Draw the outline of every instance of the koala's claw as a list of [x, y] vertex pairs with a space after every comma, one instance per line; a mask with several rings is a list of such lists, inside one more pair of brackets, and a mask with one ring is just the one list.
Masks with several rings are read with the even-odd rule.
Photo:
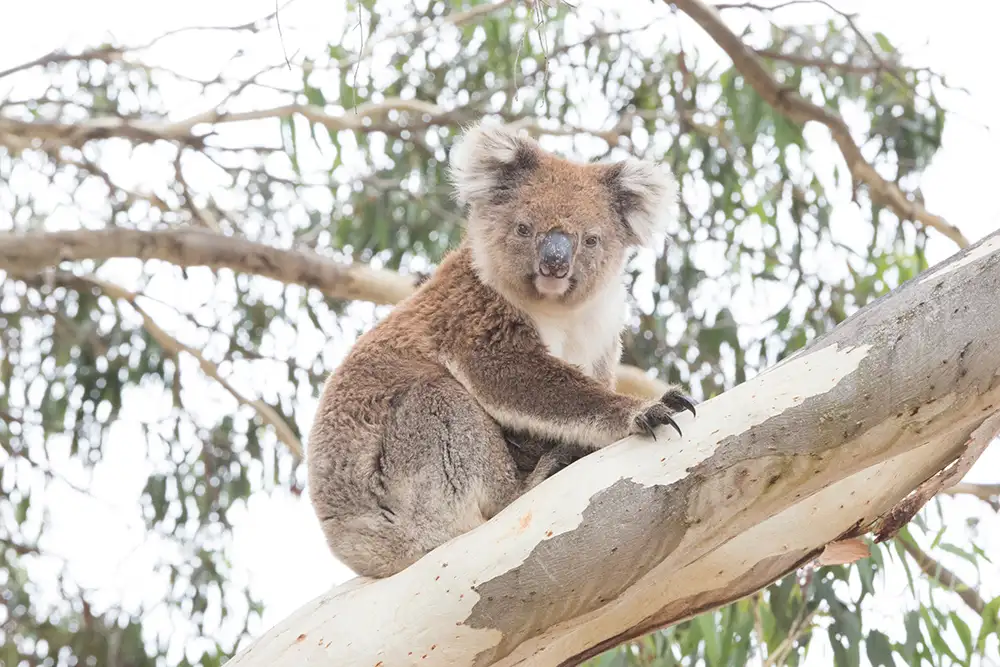
[[651, 436], [656, 440], [655, 427], [665, 424], [669, 424], [682, 436], [681, 430], [676, 422], [671, 416], [672, 412], [671, 408], [663, 403], [655, 403], [636, 416], [634, 420], [634, 431]]
[[681, 429], [672, 416], [683, 410], [687, 410], [696, 416], [696, 412], [693, 401], [675, 389], [666, 392], [656, 403], [649, 405], [634, 418], [632, 433], [649, 435], [656, 441], [655, 427], [666, 424], [672, 426], [680, 436], [684, 436]]
[[661, 397], [660, 401], [664, 404], [678, 412], [682, 410], [686, 410], [696, 417], [696, 412], [694, 404], [692, 400], [682, 394], [677, 390], [670, 390]]

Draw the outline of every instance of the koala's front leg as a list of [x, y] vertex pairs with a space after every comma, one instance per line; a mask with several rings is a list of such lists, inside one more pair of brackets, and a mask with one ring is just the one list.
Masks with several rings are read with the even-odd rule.
[[527, 432], [539, 437], [599, 448], [632, 434], [654, 435], [655, 426], [669, 424], [681, 433], [672, 416], [682, 410], [694, 411], [693, 403], [674, 389], [656, 401], [646, 401], [619, 394], [570, 365], [543, 352], [507, 351], [502, 345], [481, 346], [462, 354], [446, 356], [443, 360], [450, 372], [477, 400], [484, 410], [504, 428]]

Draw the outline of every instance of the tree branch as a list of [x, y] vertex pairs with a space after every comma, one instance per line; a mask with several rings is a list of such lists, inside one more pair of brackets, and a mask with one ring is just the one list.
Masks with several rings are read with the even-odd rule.
[[126, 47], [112, 46], [108, 45], [86, 50], [73, 54], [60, 50], [53, 51], [34, 59], [0, 71], [0, 79], [15, 73], [37, 67], [76, 61], [97, 60], [108, 63], [123, 59], [124, 53], [146, 50], [163, 40], [181, 34], [201, 31], [260, 32], [262, 26], [272, 19], [276, 18], [280, 9], [289, 4], [293, 0], [288, 0], [281, 8], [259, 19], [242, 24], [225, 26], [185, 26], [171, 30], [159, 35], [150, 41], [140, 46]]
[[727, 27], [716, 9], [701, 0], [674, 0], [673, 4], [699, 24], [730, 57], [734, 65], [761, 98], [789, 120], [799, 124], [815, 121], [825, 125], [839, 148], [855, 181], [866, 183], [872, 200], [889, 208], [900, 218], [916, 221], [941, 233], [963, 248], [970, 243], [960, 230], [940, 216], [931, 213], [920, 203], [910, 198], [896, 185], [884, 179], [864, 157], [843, 119], [833, 113], [806, 100], [795, 91], [782, 85], [769, 72], [758, 55]]
[[1000, 484], [981, 484], [960, 482], [942, 492], [949, 495], [972, 495], [989, 504], [995, 511], [1000, 512]]
[[81, 279], [96, 286], [109, 297], [126, 301], [139, 313], [143, 320], [143, 326], [162, 348], [176, 357], [182, 351], [195, 359], [204, 373], [225, 388], [238, 402], [255, 410], [265, 423], [273, 427], [278, 438], [300, 459], [305, 452], [300, 441], [291, 428], [272, 406], [259, 399], [252, 399], [245, 396], [221, 375], [217, 365], [210, 361], [198, 350], [179, 341], [159, 326], [137, 301], [139, 295], [107, 281], [91, 276], [85, 276]]
[[[410, 113], [420, 118], [431, 117], [417, 124], [427, 124], [445, 115], [446, 111], [435, 105], [417, 100], [388, 99], [382, 102], [359, 105], [355, 111], [336, 116], [317, 106], [302, 103], [240, 112], [229, 112], [219, 109], [212, 109], [179, 121], [153, 120], [115, 116], [98, 116], [71, 123], [47, 121], [24, 121], [7, 117], [0, 117], [0, 135], [10, 135], [6, 142], [12, 146], [28, 145], [24, 140], [29, 137], [47, 144], [78, 147], [92, 140], [118, 137], [137, 142], [171, 141], [201, 145], [205, 136], [193, 134], [197, 126], [287, 117], [297, 114], [332, 131], [351, 130], [371, 132], [380, 129], [376, 121], [387, 116], [392, 111]], [[21, 142], [9, 140], [20, 138]]]
[[60, 51], [54, 51], [27, 62], [22, 63], [0, 71], [0, 79], [22, 71], [36, 67], [71, 62], [79, 60], [92, 60], [110, 63], [121, 59], [125, 50], [121, 47], [103, 46], [96, 48], [84, 50], [78, 54], [72, 54]]
[[794, 53], [787, 53], [775, 50], [759, 49], [754, 52], [762, 58], [785, 62], [800, 67], [813, 67], [824, 70], [828, 69], [855, 74], [874, 74], [888, 70], [884, 64], [861, 64], [849, 62], [839, 63], [829, 59], [815, 58]]
[[581, 459], [521, 497], [483, 525], [443, 545], [393, 577], [376, 581], [355, 579], [304, 606], [231, 660], [231, 667], [301, 664], [549, 667], [573, 665], [631, 639], [745, 597], [818, 557], [827, 544], [862, 536], [886, 517], [906, 517], [918, 492], [948, 478], [947, 470], [965, 467], [1000, 430], [1000, 349], [994, 334], [1000, 327], [1000, 236], [997, 232], [855, 313], [829, 333], [767, 371], [698, 406], [698, 416], [682, 415], [683, 438], [662, 429], [657, 439], [631, 437]]
[[897, 542], [913, 559], [924, 574], [936, 580], [944, 587], [954, 592], [973, 610], [981, 616], [986, 608], [986, 602], [975, 589], [965, 583], [956, 575], [925, 552], [912, 540], [897, 538]]
[[362, 265], [340, 263], [311, 252], [280, 249], [246, 240], [193, 229], [150, 231], [116, 228], [55, 232], [0, 233], [0, 268], [15, 277], [31, 276], [65, 261], [104, 260], [115, 258], [134, 258], [144, 261], [155, 259], [183, 267], [203, 266], [263, 276], [287, 283], [314, 287], [332, 298], [369, 301], [380, 305], [393, 304], [413, 292], [413, 279], [388, 271], [378, 271]]
[[[316, 289], [333, 299], [368, 301], [380, 305], [394, 305], [415, 291], [418, 276], [407, 276], [391, 271], [373, 269], [364, 265], [340, 263], [311, 252], [281, 249], [235, 237], [225, 236], [193, 228], [152, 231], [117, 228], [107, 229], [55, 232], [0, 233], [0, 271], [6, 271], [9, 277], [35, 280], [43, 270], [67, 262], [129, 258], [145, 261], [156, 259], [181, 267], [202, 266], [261, 276]], [[659, 398], [666, 390], [666, 384], [633, 366], [619, 365], [617, 372], [617, 391], [646, 398]]]

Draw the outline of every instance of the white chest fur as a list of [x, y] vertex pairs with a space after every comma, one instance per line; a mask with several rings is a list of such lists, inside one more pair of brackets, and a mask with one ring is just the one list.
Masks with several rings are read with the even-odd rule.
[[540, 336], [552, 355], [579, 368], [588, 375], [593, 375], [596, 366], [607, 359], [608, 355], [617, 351], [627, 312], [625, 285], [615, 285], [596, 296], [588, 303], [571, 312], [536, 312], [531, 314]]

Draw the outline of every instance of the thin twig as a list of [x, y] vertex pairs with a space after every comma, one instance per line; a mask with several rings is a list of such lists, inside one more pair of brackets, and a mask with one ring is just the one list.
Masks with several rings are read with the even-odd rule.
[[[76, 54], [71, 54], [61, 50], [55, 50], [33, 60], [13, 66], [0, 72], [0, 78], [35, 67], [84, 60], [101, 60], [105, 62], [120, 60], [125, 53], [147, 50], [164, 39], [186, 33], [207, 31], [258, 32], [262, 29], [260, 25], [277, 18], [279, 8], [276, 4], [275, 12], [246, 23], [226, 26], [186, 26], [167, 31], [157, 36], [148, 42], [134, 47], [106, 46], [86, 50]], [[280, 8], [286, 7], [295, 0], [287, 0]]]
[[275, 0], [275, 8], [274, 15], [276, 26], [284, 60], [289, 70], [292, 69], [291, 63], [288, 57], [287, 51], [285, 47], [283, 34], [280, 22], [279, 13], [280, 9], [278, 5], [278, 0]]
[[751, 2], [733, 3], [724, 3], [714, 4], [713, 7], [718, 11], [733, 9], [751, 9], [763, 12], [766, 11], [772, 11], [796, 5], [811, 4], [818, 2], [818, 0], [786, 0], [788, 1], [769, 6], [756, 4]]
[[0, 79], [15, 73], [36, 67], [52, 64], [60, 64], [80, 60], [99, 60], [103, 62], [109, 62], [120, 60], [126, 49], [119, 47], [104, 46], [83, 51], [78, 54], [72, 54], [61, 51], [54, 51], [27, 62], [16, 65], [4, 70], [0, 70]]
[[772, 667], [783, 664], [788, 655], [793, 648], [796, 641], [803, 635], [811, 630], [811, 622], [816, 610], [808, 612], [808, 604], [804, 601], [796, 618], [793, 622], [787, 635], [763, 664], [763, 667]]
[[875, 65], [851, 63], [852, 62], [839, 63], [829, 59], [816, 58], [766, 49], [759, 49], [755, 51], [757, 55], [763, 58], [785, 62], [801, 67], [813, 67], [824, 70], [835, 70], [852, 74], [876, 74], [886, 70], [886, 66], [881, 63]]

